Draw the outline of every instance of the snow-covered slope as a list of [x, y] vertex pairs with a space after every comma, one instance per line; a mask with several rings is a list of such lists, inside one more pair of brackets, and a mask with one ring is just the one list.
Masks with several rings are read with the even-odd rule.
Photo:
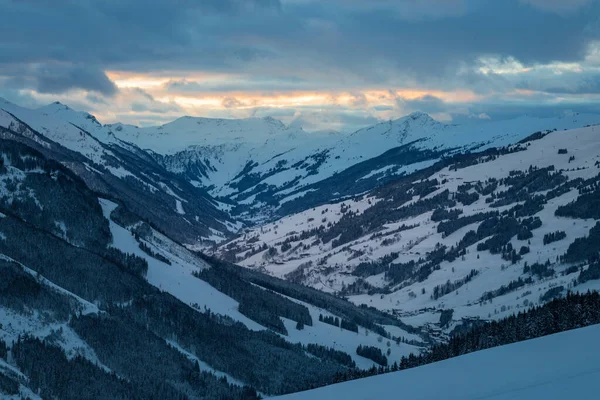
[[30, 145], [48, 157], [62, 163], [86, 181], [87, 185], [102, 194], [120, 200], [145, 218], [152, 220], [163, 230], [181, 242], [196, 245], [204, 241], [220, 241], [242, 226], [230, 218], [228, 214], [217, 208], [219, 204], [204, 191], [168, 171], [145, 152], [133, 145], [118, 140], [109, 129], [99, 124], [94, 117], [86, 113], [77, 112], [57, 102], [36, 110], [30, 110], [0, 99], [0, 129], [5, 128], [0, 136]]
[[597, 383], [600, 378], [600, 346], [597, 339], [600, 334], [600, 325], [588, 327], [478, 352], [416, 368], [333, 385], [322, 388], [280, 397], [282, 399], [298, 400], [307, 399], [314, 400], [340, 398], [354, 400], [405, 398], [415, 400], [441, 398], [449, 400], [503, 399], [543, 399], [547, 400], [580, 399], [592, 399], [597, 397]]
[[[447, 333], [466, 320], [499, 318], [565, 293], [567, 289], [584, 290], [600, 287], [600, 281], [594, 280], [578, 283], [578, 264], [585, 269], [585, 263], [563, 262], [561, 258], [577, 238], [586, 237], [596, 223], [593, 216], [575, 218], [557, 214], [558, 209], [571, 203], [597, 186], [600, 175], [600, 126], [573, 130], [552, 132], [539, 139], [497, 151], [450, 160], [354, 199], [319, 206], [246, 231], [236, 239], [219, 247], [216, 253], [240, 264], [322, 290], [342, 294], [357, 303], [396, 313], [411, 325], [429, 327], [433, 332], [437, 331], [442, 310], [453, 310], [452, 321], [444, 328]], [[491, 251], [484, 243], [502, 233], [501, 229], [508, 229], [509, 239], [500, 239], [500, 247]], [[566, 237], [547, 243], [556, 231], [564, 232]], [[543, 271], [532, 272], [526, 268], [547, 263], [549, 267], [540, 267]], [[516, 234], [522, 230], [527, 233], [526, 238]]]
[[[360, 308], [338, 298], [215, 260], [192, 251], [155, 228], [155, 221], [147, 221], [114, 199], [101, 198], [69, 169], [19, 141], [0, 137], [0, 320], [0, 397], [17, 394], [31, 385], [43, 398], [62, 397], [60, 390], [67, 390], [59, 376], [69, 376], [72, 385], [83, 384], [89, 387], [95, 382], [110, 382], [118, 376], [143, 392], [138, 398], [146, 398], [167, 389], [165, 399], [182, 397], [170, 392], [193, 394], [193, 398], [241, 398], [241, 385], [247, 384], [268, 395], [287, 393], [330, 382], [337, 374], [374, 367], [375, 361], [356, 354], [358, 345], [375, 347], [387, 355], [389, 362], [399, 362], [403, 356], [420, 352], [426, 342], [420, 333], [388, 314]], [[149, 374], [172, 375], [154, 389], [146, 386]], [[336, 326], [321, 320], [322, 316], [340, 321]], [[253, 393], [253, 389], [245, 388], [245, 399]], [[129, 394], [110, 398], [136, 398]], [[218, 380], [212, 374], [229, 380]]]

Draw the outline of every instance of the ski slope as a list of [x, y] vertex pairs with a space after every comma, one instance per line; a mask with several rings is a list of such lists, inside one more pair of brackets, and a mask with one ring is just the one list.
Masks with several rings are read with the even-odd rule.
[[476, 400], [491, 399], [495, 400], [526, 399], [536, 400], [591, 399], [598, 398], [598, 382], [600, 378], [600, 325], [588, 327], [482, 351], [412, 369], [333, 385], [318, 389], [279, 397], [283, 399], [298, 400], [344, 399], [348, 400], [391, 399], [399, 398], [417, 400], [442, 398], [446, 400]]

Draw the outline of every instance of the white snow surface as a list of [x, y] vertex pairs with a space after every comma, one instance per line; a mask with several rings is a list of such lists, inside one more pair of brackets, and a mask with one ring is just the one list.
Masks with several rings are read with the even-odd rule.
[[348, 400], [393, 399], [399, 398], [415, 400], [425, 400], [442, 398], [446, 400], [508, 400], [525, 399], [536, 400], [593, 399], [598, 397], [598, 382], [600, 378], [600, 324], [575, 330], [477, 352], [416, 368], [333, 385], [314, 390], [278, 397], [282, 399], [299, 400], [343, 399]]
[[[577, 274], [561, 275], [570, 266], [555, 262], [575, 239], [586, 236], [597, 221], [557, 217], [553, 214], [559, 206], [568, 204], [577, 198], [579, 192], [575, 189], [549, 201], [539, 213], [535, 214], [543, 223], [529, 242], [514, 239], [510, 242], [517, 250], [525, 244], [532, 250], [514, 265], [487, 251], [476, 252], [476, 245], [469, 247], [464, 259], [459, 258], [452, 263], [445, 261], [424, 281], [396, 288], [388, 294], [365, 294], [349, 296], [349, 300], [357, 304], [364, 304], [399, 315], [404, 322], [414, 326], [426, 326], [438, 323], [440, 310], [453, 308], [453, 322], [448, 328], [448, 332], [463, 318], [498, 319], [540, 303], [540, 296], [553, 287], [562, 286], [566, 289], [581, 291], [600, 288], [600, 281], [591, 281], [573, 288], [573, 280]], [[314, 242], [317, 238], [313, 231], [338, 222], [346, 212], [361, 213], [383, 200], [370, 195], [360, 198], [322, 205], [242, 232], [238, 238], [223, 244], [216, 250], [217, 254], [234, 253], [240, 265], [261, 270], [281, 278], [302, 268], [305, 272], [303, 283], [323, 291], [336, 292], [359, 279], [349, 273], [360, 263], [374, 261], [392, 253], [399, 253], [393, 263], [403, 263], [423, 257], [440, 243], [448, 247], [455, 246], [469, 230], [476, 230], [479, 223], [470, 224], [446, 237], [437, 232], [437, 223], [431, 220], [431, 212], [385, 224], [374, 238], [372, 232], [342, 246], [332, 248], [331, 243]], [[429, 178], [441, 183], [438, 190], [424, 197], [430, 197], [447, 189], [452, 193], [464, 182], [483, 182], [490, 178], [505, 178], [514, 170], [527, 171], [530, 165], [542, 168], [553, 166], [570, 179], [580, 178], [587, 179], [597, 176], [600, 172], [600, 127], [592, 126], [586, 128], [553, 132], [541, 139], [530, 142], [526, 150], [504, 155], [487, 162], [456, 170], [443, 169]], [[524, 278], [523, 269], [525, 262], [529, 265], [550, 260], [557, 274], [553, 277], [541, 279], [489, 302], [479, 303], [483, 292], [495, 290], [520, 277]], [[435, 301], [430, 296], [434, 286], [462, 279], [473, 270], [480, 273], [470, 282]], [[469, 206], [457, 205], [465, 216], [488, 211], [502, 211], [511, 207], [490, 208], [484, 195]], [[543, 235], [558, 230], [566, 232], [567, 238], [549, 245], [543, 245]], [[290, 236], [306, 234], [306, 238], [290, 242], [292, 248], [282, 252], [280, 244]], [[386, 283], [383, 274], [364, 279], [374, 287], [384, 287]], [[265, 245], [278, 249], [276, 256], [268, 257], [265, 250], [259, 250]], [[403, 225], [416, 227], [400, 232], [393, 231]], [[568, 154], [558, 154], [558, 149], [568, 149]]]

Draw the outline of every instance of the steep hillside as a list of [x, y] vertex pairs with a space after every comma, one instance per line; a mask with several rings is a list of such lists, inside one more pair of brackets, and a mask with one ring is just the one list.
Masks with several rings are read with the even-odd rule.
[[[89, 114], [75, 112], [62, 104], [54, 104], [39, 110], [31, 110], [0, 100], [0, 137], [21, 142], [38, 150], [46, 156], [63, 164], [83, 179], [90, 188], [104, 196], [122, 201], [129, 208], [180, 242], [195, 245], [207, 240], [221, 240], [240, 228], [240, 224], [233, 221], [227, 213], [217, 208], [218, 204], [205, 190], [195, 187], [164, 168], [145, 152], [130, 144], [121, 142], [108, 132], [103, 132], [100, 124]], [[74, 122], [67, 122], [59, 117], [70, 116]], [[95, 132], [93, 136], [88, 130]]]
[[18, 140], [0, 139], [0, 318], [0, 393], [10, 395], [37, 393], [43, 398], [79, 398], [84, 391], [91, 398], [256, 398], [256, 391], [265, 394], [282, 394], [327, 384], [346, 372], [373, 367], [378, 362], [355, 353], [359, 345], [377, 348], [391, 362], [398, 362], [403, 356], [420, 351], [425, 339], [415, 330], [392, 316], [367, 308], [360, 308], [338, 298], [234, 266], [191, 252], [160, 232], [121, 203], [99, 197], [75, 172]]
[[600, 216], [597, 211], [600, 176], [600, 127], [589, 127], [575, 130], [538, 133], [515, 145], [447, 158], [435, 164], [361, 196], [341, 202], [319, 206], [246, 231], [239, 237], [218, 247], [215, 254], [251, 268], [332, 293], [343, 295], [356, 304], [363, 304], [400, 315], [405, 322], [426, 328], [435, 335], [479, 319], [495, 319], [564, 294], [567, 289], [583, 290], [600, 287], [594, 261], [597, 252], [587, 249], [598, 243], [598, 228], [593, 229]]

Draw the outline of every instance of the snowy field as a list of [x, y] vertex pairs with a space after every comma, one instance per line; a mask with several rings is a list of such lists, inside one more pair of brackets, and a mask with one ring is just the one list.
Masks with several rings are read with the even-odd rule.
[[344, 399], [351, 400], [384, 399], [401, 399], [420, 400], [442, 398], [446, 400], [492, 400], [529, 399], [534, 400], [597, 399], [600, 376], [600, 324], [571, 331], [473, 353], [417, 368], [333, 385], [318, 389], [281, 397], [281, 399], [299, 400]]

